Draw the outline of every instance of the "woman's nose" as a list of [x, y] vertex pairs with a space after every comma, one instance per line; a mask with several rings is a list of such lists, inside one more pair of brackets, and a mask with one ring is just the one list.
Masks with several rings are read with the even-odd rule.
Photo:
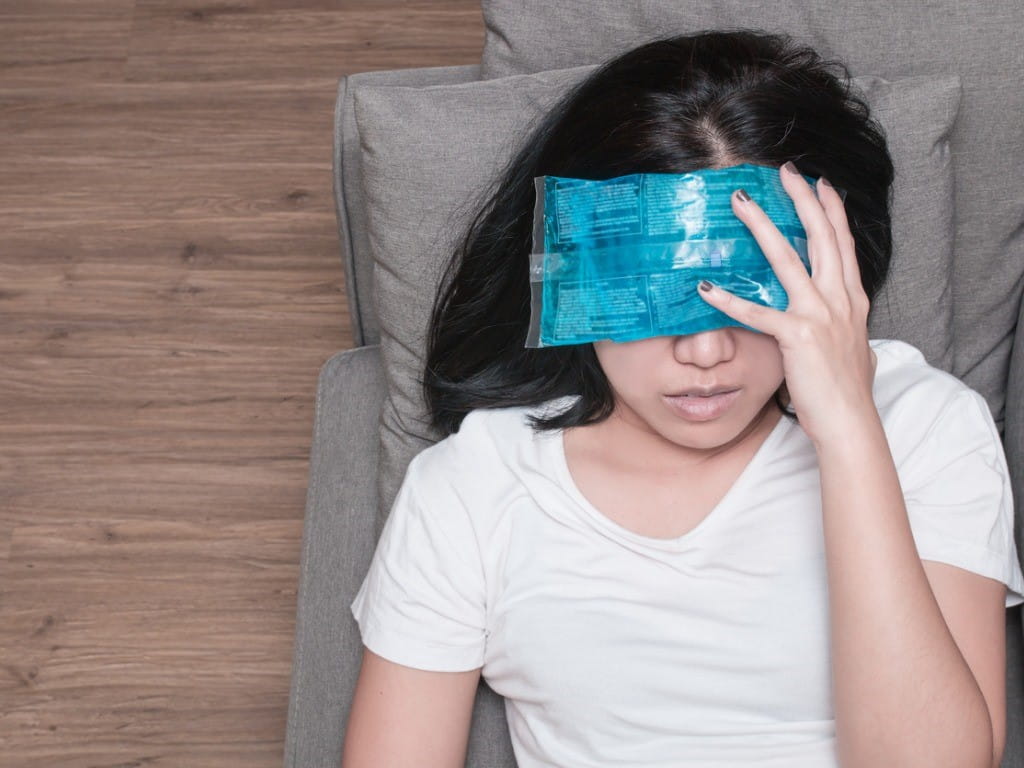
[[674, 353], [677, 360], [682, 363], [692, 364], [704, 368], [709, 368], [732, 359], [736, 351], [736, 343], [732, 329], [725, 327], [691, 334], [676, 336], [674, 343]]

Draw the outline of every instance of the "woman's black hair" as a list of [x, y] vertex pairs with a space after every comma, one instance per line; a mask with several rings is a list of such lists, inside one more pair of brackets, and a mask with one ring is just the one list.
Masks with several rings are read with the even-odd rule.
[[[804, 175], [823, 176], [847, 192], [845, 203], [864, 289], [872, 301], [886, 278], [891, 255], [890, 191], [894, 173], [884, 134], [852, 87], [847, 66], [794, 43], [785, 35], [741, 29], [704, 32], [652, 41], [604, 63], [571, 90], [542, 119], [497, 178], [451, 257], [430, 319], [423, 385], [432, 425], [446, 435], [457, 431], [465, 415], [472, 409], [538, 405], [559, 396], [579, 395], [574, 405], [554, 415], [532, 417], [534, 429], [555, 429], [599, 422], [613, 413], [614, 395], [591, 344], [529, 348], [524, 347], [530, 315], [529, 253], [532, 247], [534, 177], [548, 175], [602, 180], [635, 173], [678, 173], [742, 163], [778, 166], [790, 159]], [[787, 417], [795, 417], [785, 406], [784, 383], [773, 397]]]

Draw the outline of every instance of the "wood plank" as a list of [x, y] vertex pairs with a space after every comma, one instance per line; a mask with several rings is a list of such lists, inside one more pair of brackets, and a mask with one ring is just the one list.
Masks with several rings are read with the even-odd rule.
[[7, 0], [0, 4], [0, 82], [6, 87], [16, 83], [27, 85], [65, 82], [122, 81], [127, 61], [135, 0]]
[[[283, 9], [266, 1], [198, 4], [184, 0], [138, 0], [125, 75], [131, 81], [297, 78], [341, 74], [368, 70], [436, 66], [479, 62], [483, 41], [483, 24], [479, 3], [465, 0], [407, 3], [354, 3], [326, 10], [323, 3], [299, 3]], [[266, 35], [267, 26], [273, 25], [274, 35]]]
[[0, 120], [6, 129], [0, 136], [0, 156], [22, 163], [44, 163], [44, 169], [75, 167], [98, 178], [115, 175], [122, 162], [164, 163], [169, 171], [183, 163], [201, 167], [214, 160], [257, 169], [311, 164], [330, 171], [334, 104], [338, 78], [333, 76], [286, 81], [196, 82], [51, 84], [31, 87], [0, 85]]

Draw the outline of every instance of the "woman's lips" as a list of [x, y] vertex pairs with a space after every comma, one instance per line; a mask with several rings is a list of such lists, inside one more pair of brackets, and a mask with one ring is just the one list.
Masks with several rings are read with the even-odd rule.
[[738, 397], [741, 390], [735, 390], [706, 397], [696, 395], [692, 396], [676, 396], [664, 395], [663, 399], [673, 412], [687, 420], [700, 422], [715, 419], [724, 413]]

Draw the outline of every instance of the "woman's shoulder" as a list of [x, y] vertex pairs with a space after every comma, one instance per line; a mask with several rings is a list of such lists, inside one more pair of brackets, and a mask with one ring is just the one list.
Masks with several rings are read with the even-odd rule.
[[474, 409], [465, 416], [458, 432], [445, 438], [455, 444], [467, 446], [473, 449], [487, 446], [501, 452], [513, 447], [522, 442], [535, 439], [536, 434], [531, 421], [533, 417], [550, 416], [562, 410], [576, 400], [578, 396], [566, 396], [551, 399], [535, 405], [494, 408], [486, 408]]
[[572, 396], [552, 399], [536, 405], [474, 409], [463, 418], [458, 431], [429, 446], [418, 453], [410, 463], [408, 473], [417, 475], [418, 481], [465, 488], [477, 485], [494, 489], [504, 477], [511, 479], [521, 474], [521, 470], [538, 461], [540, 443], [547, 438], [553, 437], [553, 433], [540, 434], [532, 427], [531, 416], [552, 414], [572, 403], [575, 398]]
[[918, 348], [905, 341], [893, 339], [872, 339], [870, 344], [878, 359], [873, 389], [876, 402], [879, 408], [920, 409], [938, 408], [938, 410], [958, 397], [970, 393], [982, 397], [960, 379], [948, 372], [930, 364]]
[[873, 387], [874, 399], [891, 444], [905, 445], [909, 450], [942, 424], [953, 424], [950, 416], [959, 414], [961, 421], [969, 420], [967, 424], [960, 424], [960, 429], [969, 426], [972, 432], [985, 435], [991, 431], [992, 417], [985, 398], [960, 379], [946, 371], [931, 365], [918, 348], [904, 341], [891, 339], [877, 339], [870, 342], [877, 355], [878, 361]]

